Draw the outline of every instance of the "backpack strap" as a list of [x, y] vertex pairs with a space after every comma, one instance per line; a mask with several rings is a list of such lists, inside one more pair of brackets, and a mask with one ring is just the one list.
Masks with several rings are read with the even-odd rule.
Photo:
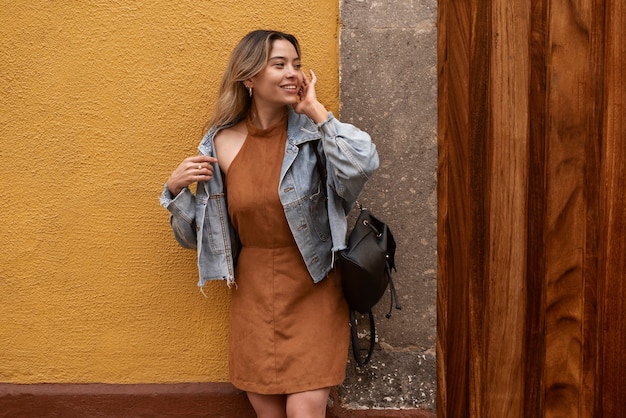
[[399, 298], [396, 291], [395, 286], [392, 279], [391, 270], [388, 263], [386, 267], [389, 280], [390, 296], [391, 297], [389, 310], [385, 317], [389, 319], [391, 317], [392, 311], [394, 304], [396, 309], [401, 310], [402, 308], [400, 304]]
[[376, 336], [374, 316], [372, 310], [368, 311], [370, 326], [370, 339], [368, 353], [364, 360], [362, 357], [360, 351], [355, 313], [355, 309], [350, 309], [350, 318], [351, 336], [351, 340], [353, 356], [356, 361], [358, 366], [361, 367], [370, 361], [374, 349]]

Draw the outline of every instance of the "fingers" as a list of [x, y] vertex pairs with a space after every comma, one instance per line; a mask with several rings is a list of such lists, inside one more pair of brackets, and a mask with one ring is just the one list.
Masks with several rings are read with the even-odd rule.
[[189, 157], [185, 159], [181, 165], [184, 165], [184, 168], [188, 170], [196, 170], [206, 174], [207, 171], [213, 172], [213, 164], [217, 162], [216, 158], [204, 155], [199, 155], [197, 156]]
[[303, 69], [302, 71], [301, 69], [303, 78], [302, 83], [304, 89], [310, 85], [314, 85], [317, 81], [317, 78], [315, 74], [312, 69], [309, 69], [309, 71], [310, 79], [307, 75]]
[[214, 165], [217, 161], [216, 158], [204, 155], [197, 155], [185, 159], [180, 164], [171, 174], [168, 180], [168, 185], [171, 191], [174, 196], [178, 194], [182, 188], [187, 187], [191, 184], [200, 181], [208, 181], [212, 178], [214, 171]]
[[315, 84], [317, 83], [317, 78], [313, 70], [308, 70], [311, 77], [310, 80], [302, 69], [302, 82], [300, 94], [299, 99], [300, 97], [299, 103], [305, 103], [312, 102], [316, 100]]
[[187, 161], [186, 166], [186, 174], [194, 181], [206, 181], [210, 179], [214, 171], [213, 164], [216, 160], [212, 158], [212, 161]]
[[301, 89], [299, 93], [297, 103], [291, 105], [296, 113], [305, 114], [315, 121], [319, 123], [327, 119], [327, 112], [323, 105], [317, 100], [316, 89], [317, 77], [313, 70], [309, 69], [310, 80], [304, 70], [302, 70], [302, 80]]
[[208, 164], [214, 163], [218, 161], [217, 158], [205, 155], [196, 155], [198, 156], [194, 156], [186, 158], [185, 161], [187, 161], [192, 162], [197, 164], [200, 163], [210, 163]]

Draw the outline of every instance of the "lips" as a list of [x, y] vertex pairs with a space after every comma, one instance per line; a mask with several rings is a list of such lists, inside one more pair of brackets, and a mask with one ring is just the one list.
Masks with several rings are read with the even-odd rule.
[[293, 85], [289, 84], [291, 85], [285, 85], [281, 86], [281, 88], [286, 90], [297, 91], [297, 85]]

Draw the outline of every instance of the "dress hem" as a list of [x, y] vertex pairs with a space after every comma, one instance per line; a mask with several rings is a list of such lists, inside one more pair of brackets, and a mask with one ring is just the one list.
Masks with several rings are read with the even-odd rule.
[[251, 383], [236, 382], [231, 380], [231, 384], [240, 390], [264, 395], [280, 395], [297, 393], [338, 386], [345, 380], [345, 374], [340, 380], [336, 379], [329, 379], [328, 382], [319, 382], [296, 386], [291, 386], [288, 388], [278, 385], [274, 386], [262, 385]]

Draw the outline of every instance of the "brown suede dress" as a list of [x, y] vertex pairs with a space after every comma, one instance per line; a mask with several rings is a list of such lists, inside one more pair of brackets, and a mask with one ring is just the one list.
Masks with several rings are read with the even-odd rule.
[[228, 209], [233, 224], [240, 236], [242, 247], [236, 269], [236, 287], [232, 292], [230, 323], [229, 369], [231, 382], [239, 389], [260, 394], [281, 394], [294, 393], [338, 385], [344, 380], [349, 340], [349, 311], [341, 290], [340, 279], [332, 273], [319, 283], [314, 284], [290, 231], [278, 194], [279, 178], [286, 145], [287, 121], [286, 116], [279, 124], [266, 130], [259, 129], [247, 122], [248, 134], [243, 146], [231, 164], [227, 175]]

